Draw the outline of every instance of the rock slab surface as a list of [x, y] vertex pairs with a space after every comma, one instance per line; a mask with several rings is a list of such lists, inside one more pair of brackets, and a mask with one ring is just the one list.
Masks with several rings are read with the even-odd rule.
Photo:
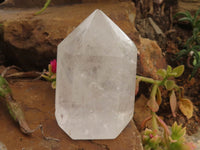
[[12, 120], [5, 105], [0, 102], [0, 122], [1, 126], [0, 131], [0, 141], [5, 144], [8, 150], [22, 150], [23, 148], [26, 150], [142, 150], [140, 135], [135, 126], [134, 122], [132, 121], [128, 124], [125, 130], [121, 133], [117, 139], [113, 140], [77, 140], [73, 140], [69, 137], [59, 128], [57, 124], [54, 116], [55, 106], [54, 100], [55, 94], [54, 90], [51, 89], [51, 85], [47, 82], [42, 81], [20, 80], [12, 80], [10, 85], [13, 92], [14, 98], [21, 104], [26, 116], [27, 121], [32, 129], [36, 128], [39, 124], [43, 125], [45, 135], [60, 139], [60, 142], [51, 141], [47, 141], [42, 138], [40, 131], [34, 132], [32, 136], [26, 136], [20, 132], [18, 125]]

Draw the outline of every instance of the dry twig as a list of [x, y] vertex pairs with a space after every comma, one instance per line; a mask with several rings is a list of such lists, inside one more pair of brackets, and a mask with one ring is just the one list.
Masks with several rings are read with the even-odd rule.
[[156, 34], [161, 35], [165, 38], [166, 36], [165, 35], [159, 27], [153, 20], [150, 16], [148, 19], [150, 23], [154, 29], [156, 33]]

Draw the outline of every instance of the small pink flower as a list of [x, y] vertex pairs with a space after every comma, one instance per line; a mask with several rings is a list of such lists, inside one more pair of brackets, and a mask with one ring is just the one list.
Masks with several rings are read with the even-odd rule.
[[50, 64], [52, 68], [51, 72], [52, 71], [54, 73], [56, 73], [56, 69], [57, 65], [56, 59], [55, 59], [51, 61]]
[[150, 136], [148, 137], [153, 138], [153, 135], [151, 134], [148, 135]]

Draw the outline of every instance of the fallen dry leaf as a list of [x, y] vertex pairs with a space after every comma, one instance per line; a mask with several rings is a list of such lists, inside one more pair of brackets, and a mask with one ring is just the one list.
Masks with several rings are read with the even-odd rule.
[[181, 100], [180, 98], [178, 105], [179, 103], [179, 108], [183, 114], [188, 118], [186, 119], [190, 119], [193, 115], [193, 111], [194, 107], [193, 109], [193, 104], [189, 99], [183, 98]]
[[157, 99], [156, 100], [159, 106], [160, 106], [161, 102], [162, 104], [162, 99], [160, 89], [158, 88], [156, 96]]
[[177, 102], [176, 96], [174, 90], [171, 92], [170, 99], [170, 105], [173, 117], [176, 117], [176, 114]]

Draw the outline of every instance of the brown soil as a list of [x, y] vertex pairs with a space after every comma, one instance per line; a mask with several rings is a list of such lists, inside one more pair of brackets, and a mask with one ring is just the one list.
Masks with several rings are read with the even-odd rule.
[[[169, 93], [164, 93], [163, 98], [164, 96], [164, 101], [159, 110], [158, 115], [164, 116], [164, 120], [168, 125], [172, 125], [176, 121], [181, 124], [187, 128], [187, 133], [190, 135], [196, 133], [200, 124], [200, 111], [199, 113], [200, 104], [199, 100], [200, 96], [199, 94], [200, 88], [200, 68], [196, 76], [191, 80], [189, 80], [189, 76], [193, 70], [187, 66], [186, 61], [187, 63], [187, 58], [183, 58], [179, 60], [176, 60], [176, 53], [180, 51], [183, 47], [184, 43], [191, 35], [192, 30], [189, 25], [185, 24], [180, 24], [175, 20], [173, 20], [173, 25], [170, 19], [170, 5], [173, 9], [173, 12], [177, 12], [177, 7], [176, 3], [171, 3], [173, 4], [166, 5], [165, 12], [165, 16], [160, 15], [159, 9], [156, 9], [153, 15], [148, 14], [149, 7], [142, 8], [138, 2], [137, 12], [138, 14], [136, 18], [136, 29], [140, 32], [141, 36], [152, 39], [157, 41], [163, 52], [166, 57], [167, 63], [173, 67], [183, 64], [185, 65], [185, 71], [183, 75], [179, 78], [175, 80], [178, 85], [184, 87], [185, 91], [185, 96], [191, 100], [195, 106], [194, 110], [194, 114], [192, 118], [188, 120], [178, 109], [177, 113], [177, 117], [175, 119], [172, 115], [170, 109], [168, 96], [166, 95]], [[173, 30], [169, 34], [165, 34], [166, 38], [156, 34], [154, 30], [148, 20], [148, 17], [151, 17], [164, 33], [167, 33], [171, 29], [175, 29], [175, 33]], [[169, 28], [171, 24], [172, 28]]]

